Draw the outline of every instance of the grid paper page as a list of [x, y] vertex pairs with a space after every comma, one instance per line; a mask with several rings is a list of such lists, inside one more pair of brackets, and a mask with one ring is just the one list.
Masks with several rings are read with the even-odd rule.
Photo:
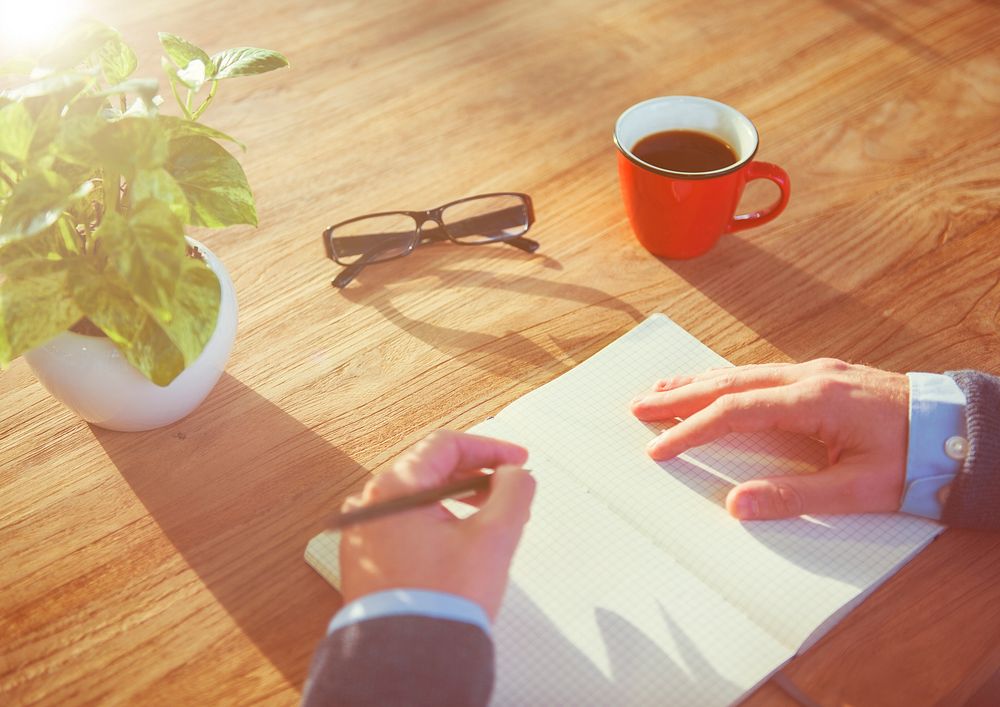
[[826, 463], [823, 445], [801, 436], [782, 433], [734, 435], [659, 464], [645, 454], [645, 444], [657, 434], [657, 427], [636, 420], [629, 411], [629, 401], [661, 377], [698, 372], [727, 363], [664, 315], [653, 315], [619, 340], [570, 371], [511, 404], [495, 418], [508, 432], [507, 437], [533, 451], [529, 466], [535, 466], [535, 449], [557, 459], [559, 468], [603, 502], [608, 512], [631, 524], [695, 576], [741, 610], [777, 640], [794, 651], [820, 636], [829, 618], [857, 602], [943, 530], [935, 523], [899, 514], [836, 516], [741, 523], [725, 513], [724, 497], [734, 483], [759, 476], [812, 471]]
[[339, 549], [340, 535], [339, 531], [327, 530], [313, 537], [307, 545], [305, 553], [305, 560], [312, 567], [329, 583], [339, 590], [340, 586], [339, 555]]

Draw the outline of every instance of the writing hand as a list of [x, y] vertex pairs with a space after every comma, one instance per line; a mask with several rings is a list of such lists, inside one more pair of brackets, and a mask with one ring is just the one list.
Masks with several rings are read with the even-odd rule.
[[777, 429], [813, 436], [827, 444], [829, 467], [817, 473], [779, 476], [742, 483], [730, 490], [725, 503], [730, 514], [741, 519], [774, 519], [800, 515], [898, 511], [905, 475], [908, 423], [908, 381], [905, 375], [829, 359], [819, 359], [800, 364], [770, 364], [714, 369], [698, 375], [663, 380], [632, 402], [633, 413], [643, 421], [683, 419], [651, 442], [647, 450], [654, 459], [665, 460], [731, 432], [752, 432]]
[[399, 588], [427, 589], [457, 594], [478, 603], [494, 619], [506, 587], [510, 562], [528, 517], [535, 486], [531, 474], [519, 467], [527, 460], [527, 451], [515, 444], [484, 437], [439, 429], [402, 455], [390, 469], [369, 480], [361, 493], [348, 497], [341, 509], [345, 511], [438, 486], [449, 481], [484, 473], [482, 468], [495, 468], [489, 493], [466, 501], [480, 507], [470, 518], [460, 519], [438, 503], [346, 528], [342, 531], [340, 556], [344, 603], [374, 592]]

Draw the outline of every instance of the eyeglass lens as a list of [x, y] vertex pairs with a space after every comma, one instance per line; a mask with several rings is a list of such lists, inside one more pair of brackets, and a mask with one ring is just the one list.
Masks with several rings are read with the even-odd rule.
[[417, 227], [416, 221], [412, 216], [402, 213], [392, 213], [361, 218], [337, 226], [331, 233], [332, 242], [337, 261], [344, 265], [351, 265], [366, 254], [371, 254], [367, 262], [375, 262], [405, 255], [413, 248]]
[[529, 225], [527, 205], [519, 195], [493, 195], [468, 199], [446, 206], [441, 213], [441, 218], [450, 237], [460, 242], [477, 243], [514, 238], [525, 233]]

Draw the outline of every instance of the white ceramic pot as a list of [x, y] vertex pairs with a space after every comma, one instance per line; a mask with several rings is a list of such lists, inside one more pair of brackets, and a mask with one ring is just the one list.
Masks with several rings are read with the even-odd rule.
[[188, 242], [197, 247], [220, 281], [221, 291], [220, 307], [216, 328], [200, 356], [166, 387], [157, 386], [132, 367], [119, 349], [106, 338], [65, 332], [25, 354], [27, 362], [44, 387], [54, 396], [86, 421], [107, 429], [123, 431], [142, 431], [164, 426], [185, 417], [203, 401], [221, 376], [235, 340], [237, 324], [237, 304], [232, 280], [219, 259], [205, 246], [189, 237]]

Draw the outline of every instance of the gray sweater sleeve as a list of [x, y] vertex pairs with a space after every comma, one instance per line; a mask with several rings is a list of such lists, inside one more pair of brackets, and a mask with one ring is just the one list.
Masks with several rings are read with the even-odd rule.
[[952, 483], [950, 492], [943, 511], [943, 522], [959, 527], [1000, 530], [1000, 378], [976, 371], [963, 370], [945, 372], [958, 383], [966, 398], [966, 415], [969, 452], [963, 466]]
[[387, 707], [394, 706], [486, 705], [491, 694], [494, 676], [494, 657], [492, 639], [480, 628], [468, 623], [415, 615], [404, 615], [370, 619], [349, 625], [325, 637], [316, 651], [302, 697], [304, 707], [328, 705]]

